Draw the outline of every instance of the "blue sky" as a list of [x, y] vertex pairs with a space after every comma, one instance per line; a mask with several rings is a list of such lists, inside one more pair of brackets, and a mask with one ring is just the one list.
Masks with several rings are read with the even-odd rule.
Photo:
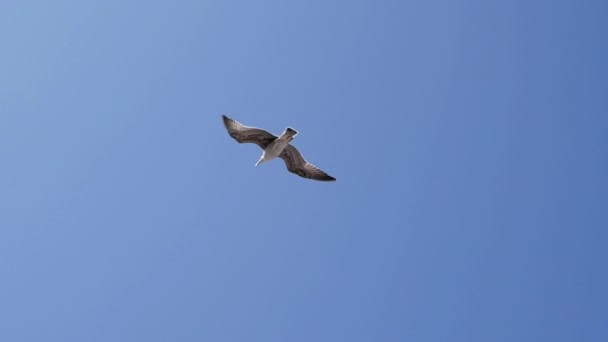
[[[7, 1], [0, 3], [0, 192], [0, 341], [608, 341], [607, 211], [608, 51], [605, 1], [122, 1]], [[300, 131], [294, 142], [307, 159], [338, 179], [335, 183], [312, 182], [288, 173], [280, 160], [253, 167], [262, 151], [255, 145], [238, 145], [224, 130], [220, 114], [279, 133], [288, 125]]]

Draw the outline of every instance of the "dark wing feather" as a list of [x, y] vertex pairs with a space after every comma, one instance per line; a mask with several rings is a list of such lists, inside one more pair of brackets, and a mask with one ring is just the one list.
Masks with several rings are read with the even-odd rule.
[[229, 118], [225, 115], [222, 114], [223, 122], [230, 136], [240, 143], [255, 143], [263, 149], [265, 149], [271, 142], [278, 137], [269, 132], [265, 130], [259, 128], [246, 126], [233, 119]]
[[315, 166], [311, 164], [306, 161], [298, 150], [292, 145], [287, 145], [279, 156], [282, 160], [283, 159], [289, 172], [294, 173], [304, 178], [322, 181], [335, 181], [336, 179], [326, 173]]

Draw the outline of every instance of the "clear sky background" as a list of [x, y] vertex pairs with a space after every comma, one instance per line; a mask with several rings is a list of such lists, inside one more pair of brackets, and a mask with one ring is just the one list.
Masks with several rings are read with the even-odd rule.
[[[608, 3], [604, 1], [451, 1], [246, 1], [47, 1], [3, 0], [0, 9], [0, 341], [37, 341], [417, 341], [608, 341], [608, 216]], [[243, 123], [281, 133], [288, 125], [300, 131], [293, 143], [307, 159], [338, 179], [335, 183], [312, 182], [287, 172], [281, 159], [253, 167], [262, 152], [256, 145], [239, 145], [227, 135], [220, 118], [223, 113]]]

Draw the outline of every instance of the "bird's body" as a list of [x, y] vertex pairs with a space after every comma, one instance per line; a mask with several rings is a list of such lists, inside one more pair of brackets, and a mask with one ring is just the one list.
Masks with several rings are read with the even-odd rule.
[[255, 164], [256, 166], [264, 162], [272, 160], [279, 156], [283, 151], [287, 145], [291, 142], [298, 133], [298, 132], [288, 127], [278, 138], [274, 140], [263, 150], [262, 155], [257, 163]]
[[335, 181], [336, 179], [330, 176], [305, 160], [297, 149], [290, 143], [299, 132], [289, 127], [278, 137], [271, 133], [259, 128], [246, 126], [222, 114], [224, 124], [230, 136], [240, 143], [255, 143], [263, 149], [262, 155], [256, 164], [256, 166], [264, 162], [270, 161], [278, 157], [284, 160], [287, 170], [304, 178], [312, 179], [322, 181]]

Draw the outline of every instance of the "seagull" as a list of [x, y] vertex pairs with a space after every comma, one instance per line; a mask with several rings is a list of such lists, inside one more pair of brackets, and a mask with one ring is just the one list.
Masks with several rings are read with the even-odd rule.
[[321, 181], [335, 181], [336, 179], [305, 160], [301, 154], [290, 142], [291, 142], [299, 132], [288, 126], [283, 133], [278, 137], [271, 133], [263, 129], [243, 125], [243, 124], [222, 114], [223, 122], [230, 136], [240, 143], [255, 143], [263, 149], [263, 153], [255, 166], [274, 159], [277, 157], [281, 158], [285, 163], [288, 171], [298, 175], [304, 178]]

